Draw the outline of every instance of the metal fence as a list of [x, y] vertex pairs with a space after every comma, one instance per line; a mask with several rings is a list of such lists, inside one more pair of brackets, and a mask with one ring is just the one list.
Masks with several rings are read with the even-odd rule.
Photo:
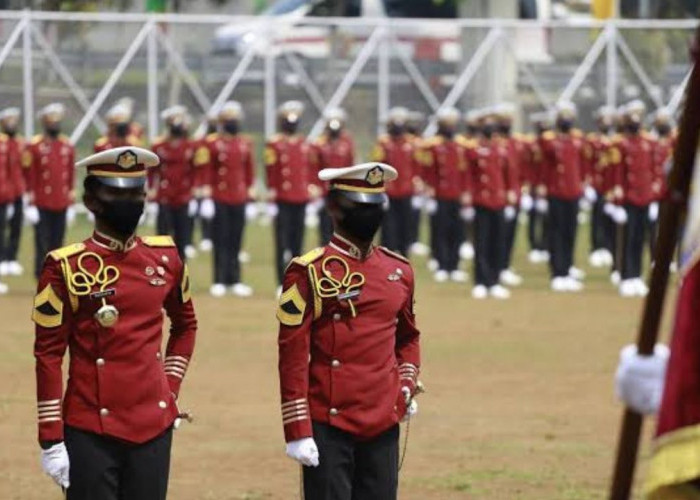
[[350, 127], [363, 151], [367, 151], [391, 106], [402, 105], [426, 114], [425, 133], [434, 131], [433, 115], [440, 107], [455, 106], [465, 110], [507, 100], [517, 104], [520, 129], [527, 129], [527, 114], [551, 108], [558, 99], [570, 99], [578, 103], [583, 127], [591, 126], [591, 112], [602, 104], [616, 105], [632, 98], [642, 98], [651, 108], [679, 106], [689, 72], [687, 47], [697, 21], [558, 21], [548, 22], [487, 19], [430, 20], [346, 18], [287, 18], [10, 11], [0, 12], [0, 105], [19, 105], [23, 110], [25, 135], [33, 135], [36, 109], [56, 99], [68, 104], [67, 124], [72, 142], [85, 149], [106, 129], [101, 116], [114, 100], [129, 95], [136, 100], [136, 120], [145, 124], [149, 139], [159, 135], [159, 110], [173, 103], [185, 103], [197, 120], [231, 97], [242, 102], [247, 112], [246, 129], [260, 139], [275, 132], [276, 105], [286, 99], [299, 99], [308, 103], [302, 129], [312, 135], [320, 133], [324, 109], [340, 105], [348, 109]]

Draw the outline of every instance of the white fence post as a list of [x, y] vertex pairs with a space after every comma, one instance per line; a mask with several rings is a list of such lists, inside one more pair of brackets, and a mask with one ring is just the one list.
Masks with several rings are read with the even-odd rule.
[[33, 75], [32, 52], [32, 44], [31, 33], [29, 28], [32, 21], [32, 12], [28, 9], [24, 11], [23, 44], [23, 80], [24, 114], [24, 129], [25, 137], [30, 138], [34, 135], [34, 96]]

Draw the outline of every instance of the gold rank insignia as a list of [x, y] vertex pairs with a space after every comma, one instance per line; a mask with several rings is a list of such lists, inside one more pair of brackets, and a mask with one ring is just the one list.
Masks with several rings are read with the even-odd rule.
[[194, 158], [193, 162], [195, 166], [201, 166], [206, 164], [210, 162], [211, 158], [210, 152], [208, 148], [204, 146], [197, 148]]
[[277, 155], [274, 149], [270, 147], [266, 147], [264, 151], [264, 162], [266, 166], [274, 165], [277, 161]]
[[374, 149], [373, 149], [371, 157], [373, 162], [374, 161], [380, 162], [384, 161], [385, 157], [384, 149], [379, 145], [375, 145]]
[[180, 287], [182, 304], [191, 300], [191, 286], [188, 267], [185, 263], [183, 270], [183, 275]]
[[130, 150], [126, 150], [117, 157], [116, 164], [120, 167], [125, 170], [131, 169], [137, 162], [137, 157], [135, 153]]
[[282, 293], [277, 312], [277, 318], [281, 324], [288, 326], [299, 326], [303, 321], [304, 314], [306, 309], [306, 302], [300, 293], [296, 284], [295, 284]]
[[371, 185], [378, 185], [384, 181], [384, 173], [383, 169], [377, 166], [369, 171], [367, 174], [366, 181]]
[[49, 283], [41, 292], [37, 294], [34, 300], [34, 307], [32, 315], [32, 320], [38, 325], [45, 328], [54, 328], [62, 325], [63, 315], [63, 303]]

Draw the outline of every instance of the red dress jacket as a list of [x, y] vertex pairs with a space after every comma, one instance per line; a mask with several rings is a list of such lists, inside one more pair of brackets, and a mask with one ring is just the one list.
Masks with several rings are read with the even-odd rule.
[[28, 191], [34, 203], [38, 208], [57, 211], [66, 210], [73, 202], [75, 151], [67, 136], [61, 135], [55, 139], [42, 135], [36, 135], [23, 153], [23, 165], [29, 169], [28, 180]]
[[631, 135], [618, 136], [610, 147], [609, 155], [613, 176], [616, 196], [615, 202], [643, 207], [659, 199], [662, 193], [662, 185], [663, 171], [661, 166], [655, 163], [654, 152], [654, 140], [645, 133]]
[[361, 438], [370, 438], [383, 432], [400, 421], [407, 409], [401, 387], [415, 391], [420, 361], [419, 335], [413, 310], [414, 274], [408, 261], [381, 247], [374, 248], [363, 260], [356, 246], [335, 234], [328, 246], [319, 248], [293, 260], [286, 272], [277, 315], [280, 322], [278, 343], [282, 417], [285, 437], [288, 442], [312, 436], [312, 420], [334, 426]]
[[[314, 176], [321, 170], [327, 168], [340, 168], [354, 165], [355, 154], [354, 151], [354, 142], [351, 136], [347, 132], [343, 132], [337, 139], [332, 139], [326, 135], [320, 136], [314, 143], [312, 148], [313, 168]], [[320, 188], [323, 195], [327, 194], [328, 190], [328, 185], [316, 179], [315, 181]]]
[[459, 201], [464, 192], [464, 178], [466, 166], [465, 147], [463, 140], [459, 137], [453, 140], [449, 140], [441, 136], [436, 136], [424, 142], [421, 157], [424, 166], [422, 179], [435, 192], [435, 199], [446, 201]]
[[[187, 269], [180, 259], [172, 239], [168, 236], [134, 237], [125, 245], [96, 232], [91, 239], [50, 252], [40, 276], [32, 317], [36, 325], [35, 350], [39, 441], [63, 440], [63, 423], [83, 430], [136, 443], [148, 441], [166, 430], [178, 415], [176, 399], [193, 351], [197, 326], [191, 298]], [[111, 267], [100, 273], [98, 261], [90, 253], [98, 255], [106, 266], [114, 266], [119, 274], [115, 281], [106, 285], [80, 286], [86, 281], [77, 275], [79, 263], [95, 278], [113, 278], [115, 274]], [[96, 311], [102, 306], [101, 291], [106, 295], [104, 300], [119, 310], [118, 322], [112, 327], [102, 327], [95, 318]], [[164, 357], [161, 353], [164, 320], [163, 309], [171, 320], [170, 334]], [[67, 390], [63, 393], [62, 363], [67, 348], [70, 353]], [[78, 287], [68, 287], [71, 273]]]
[[195, 163], [203, 175], [203, 184], [206, 190], [211, 192], [211, 196], [216, 202], [234, 205], [246, 204], [250, 199], [250, 191], [255, 181], [254, 152], [252, 140], [248, 136], [239, 134], [231, 135], [214, 133], [207, 136], [195, 155]]
[[311, 147], [302, 136], [277, 134], [268, 141], [265, 148], [264, 159], [266, 168], [268, 189], [273, 190], [275, 194], [274, 201], [280, 202], [300, 204], [308, 202], [310, 198], [310, 186], [316, 186], [317, 181], [312, 166], [312, 154]]
[[189, 203], [197, 186], [197, 174], [194, 162], [196, 146], [195, 142], [185, 138], [180, 139], [160, 138], [153, 143], [151, 150], [158, 155], [160, 162], [158, 166], [148, 170], [150, 191], [155, 192], [155, 201], [161, 204], [172, 207], [180, 207]]
[[585, 174], [584, 139], [579, 131], [573, 131], [569, 133], [557, 133], [549, 131], [543, 134], [542, 146], [544, 154], [544, 174], [543, 183], [547, 191], [547, 195], [551, 197], [570, 201], [579, 199], [583, 193]]
[[493, 210], [501, 210], [508, 204], [507, 193], [508, 189], [506, 175], [506, 158], [495, 140], [482, 139], [471, 142], [465, 153], [468, 163], [464, 180], [465, 191], [471, 195], [471, 201], [472, 205]]
[[396, 138], [387, 134], [379, 137], [372, 152], [372, 161], [382, 162], [393, 166], [398, 172], [398, 177], [395, 181], [388, 183], [386, 187], [387, 195], [391, 198], [407, 198], [413, 196], [416, 190], [416, 184], [419, 178], [419, 172], [420, 166], [417, 160], [416, 142], [407, 133]]

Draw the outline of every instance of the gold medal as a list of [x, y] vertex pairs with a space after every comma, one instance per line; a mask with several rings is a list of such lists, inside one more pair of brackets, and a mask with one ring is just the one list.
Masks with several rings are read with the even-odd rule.
[[105, 304], [99, 308], [94, 317], [102, 327], [107, 328], [113, 327], [117, 322], [119, 318], [119, 312], [115, 306], [109, 304]]

